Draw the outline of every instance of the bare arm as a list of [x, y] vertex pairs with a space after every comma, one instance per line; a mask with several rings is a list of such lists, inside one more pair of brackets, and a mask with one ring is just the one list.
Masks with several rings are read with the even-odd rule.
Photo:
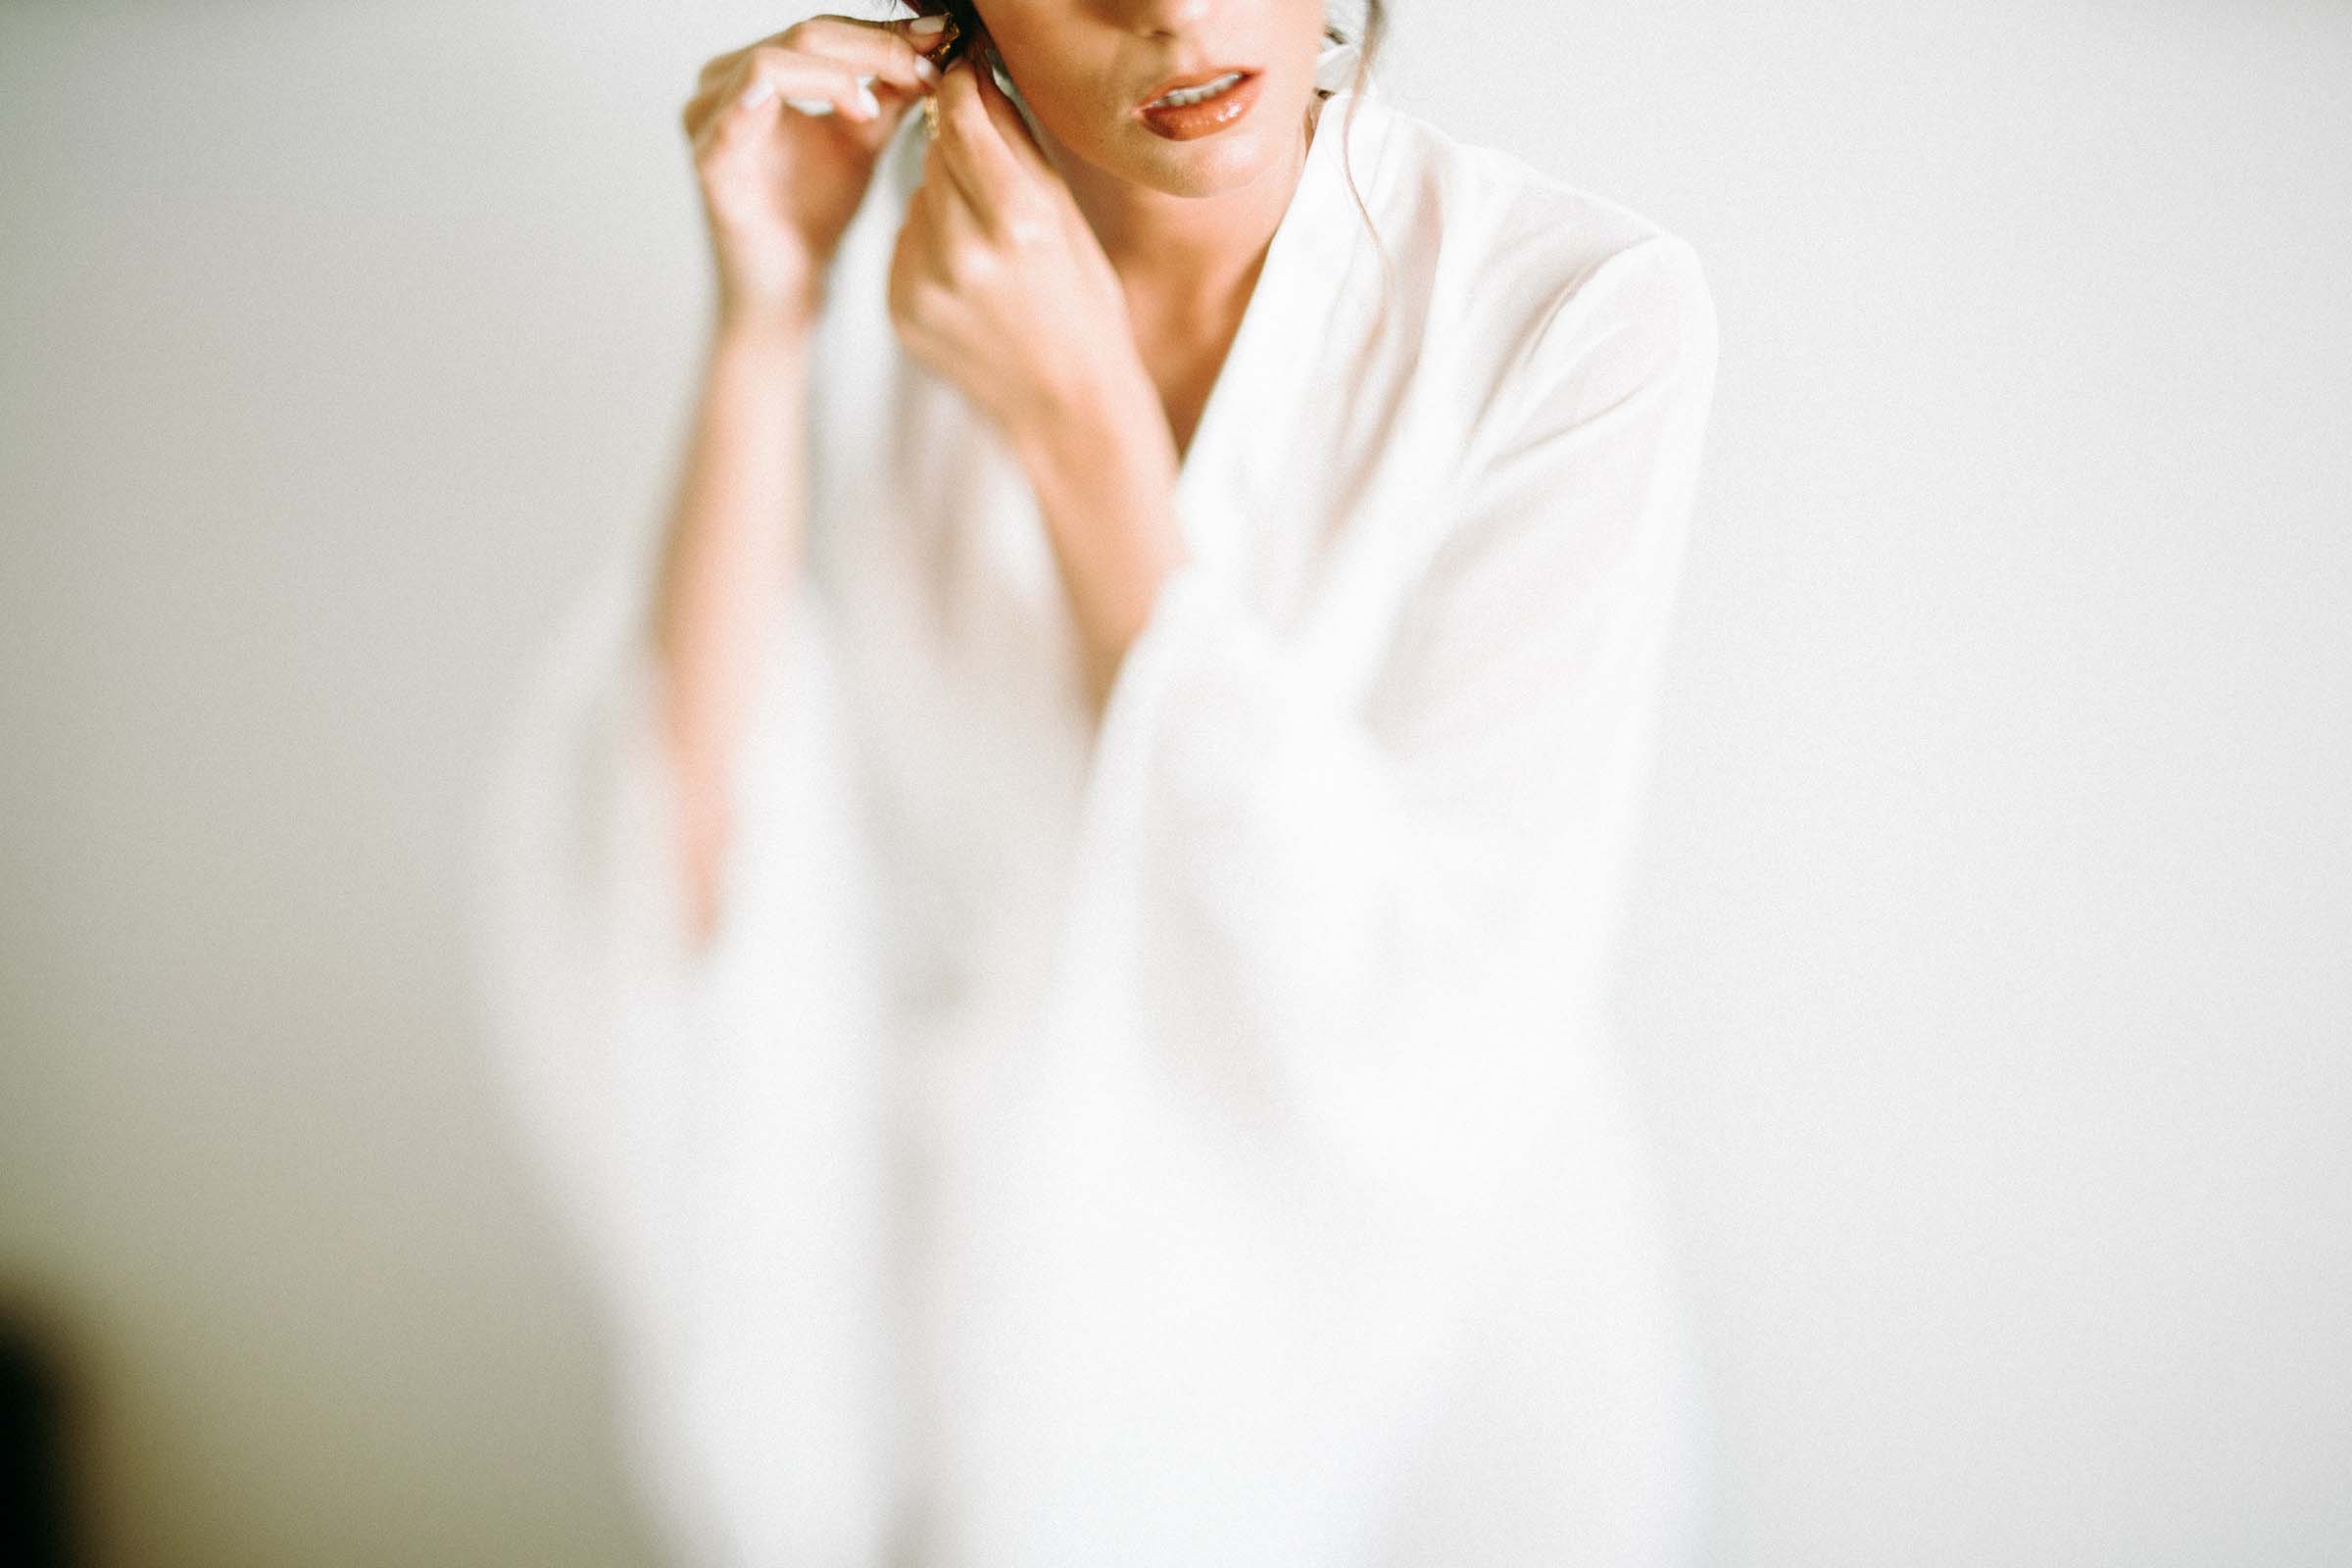
[[1177, 461], [1168, 425], [1149, 381], [1133, 374], [1112, 376], [1063, 414], [1014, 433], [1011, 442], [1038, 495], [1041, 514], [1079, 634], [1083, 672], [1095, 716], [1100, 717], [1127, 650], [1150, 619], [1162, 583], [1188, 558], [1174, 503]]
[[719, 306], [664, 541], [652, 629], [660, 662], [662, 734], [672, 764], [688, 919], [696, 946], [708, 939], [718, 915], [718, 875], [728, 842], [729, 778], [749, 719], [768, 617], [782, 607], [801, 558], [808, 501], [806, 434], [809, 341], [820, 306], [824, 269], [867, 188], [878, 156], [906, 110], [931, 89], [939, 74], [921, 55], [944, 37], [935, 18], [921, 34], [910, 18], [881, 24], [828, 13], [709, 61], [681, 115], [712, 241]]
[[717, 914], [717, 874], [729, 833], [727, 781], [751, 710], [765, 620], [786, 595], [799, 564], [807, 505], [806, 414], [808, 331], [787, 321], [723, 320], [712, 336], [662, 553], [653, 628], [660, 663], [662, 733], [672, 767], [682, 869], [693, 938], [706, 940]]

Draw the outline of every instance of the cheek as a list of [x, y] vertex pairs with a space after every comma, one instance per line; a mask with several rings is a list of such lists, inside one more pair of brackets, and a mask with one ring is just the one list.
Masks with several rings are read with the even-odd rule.
[[1069, 0], [999, 0], [978, 10], [1023, 100], [1037, 118], [1058, 132], [1065, 127], [1075, 133], [1090, 120], [1099, 119], [1117, 90], [1111, 51], [1102, 46], [1107, 41], [1115, 48], [1116, 34], [1098, 15], [1079, 15]]

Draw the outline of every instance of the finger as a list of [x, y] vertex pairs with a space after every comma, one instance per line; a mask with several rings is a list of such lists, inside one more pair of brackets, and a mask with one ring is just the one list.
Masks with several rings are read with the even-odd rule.
[[906, 210], [902, 240], [914, 264], [911, 276], [929, 296], [953, 300], [958, 297], [959, 282], [968, 264], [958, 261], [990, 250], [991, 242], [980, 230], [972, 214], [953, 190], [940, 185], [929, 185], [914, 192]]
[[837, 15], [824, 15], [811, 18], [787, 30], [796, 47], [839, 58], [862, 71], [888, 75], [895, 80], [913, 75], [915, 63], [936, 50], [947, 34], [944, 26], [924, 34], [912, 30], [920, 17], [872, 22]]
[[941, 128], [931, 144], [981, 220], [993, 229], [1001, 226], [1008, 195], [1026, 176], [1026, 172], [1004, 140], [987, 109], [978, 80], [985, 71], [977, 51], [966, 53], [951, 67], [936, 94]]
[[1030, 165], [1033, 172], [1052, 172], [1052, 165], [1020, 111], [998, 81], [988, 62], [994, 60], [994, 49], [991, 43], [984, 51], [988, 58], [982, 62], [976, 72], [975, 79], [980, 88], [983, 107], [1002, 139], [1016, 157]]
[[774, 79], [752, 73], [744, 61], [739, 58], [734, 73], [710, 82], [685, 108], [682, 117], [685, 129], [698, 154], [715, 144], [739, 139], [757, 130], [773, 127], [781, 106]]
[[935, 50], [942, 34], [914, 35], [907, 30], [914, 18], [877, 24], [832, 14], [808, 19], [780, 34], [783, 47], [839, 62], [871, 85], [891, 87], [909, 101], [933, 89], [938, 83], [941, 70], [925, 57], [925, 50]]
[[959, 214], [964, 225], [986, 231], [994, 231], [995, 220], [985, 203], [985, 193], [975, 191], [967, 182], [969, 176], [957, 171], [945, 144], [945, 134], [929, 139], [924, 152], [922, 190], [930, 192], [935, 205], [943, 215], [950, 211]]
[[761, 45], [747, 51], [746, 73], [741, 91], [756, 91], [760, 80], [768, 80], [788, 107], [809, 116], [836, 113], [855, 121], [880, 120], [884, 107], [869, 86], [870, 76], [830, 56], [783, 46]]
[[704, 66], [698, 84], [707, 86], [713, 78], [731, 73], [744, 54], [760, 47], [780, 47], [838, 61], [862, 75], [877, 76], [908, 90], [935, 84], [936, 76], [925, 71], [927, 54], [935, 52], [945, 35], [944, 28], [925, 34], [912, 31], [917, 17], [878, 23], [834, 15], [811, 17], [777, 33], [754, 41], [748, 48], [715, 57]]
[[851, 120], [869, 121], [880, 118], [884, 108], [854, 73], [828, 60], [769, 46], [758, 46], [740, 55], [733, 72], [710, 82], [687, 107], [684, 117], [692, 130], [699, 130], [708, 119], [725, 120], [736, 109], [764, 118], [773, 117], [767, 102], [777, 97], [804, 113], [842, 114]]
[[684, 125], [697, 160], [773, 127], [783, 106], [771, 82], [757, 81], [744, 90], [723, 97], [714, 92], [698, 97], [685, 111]]
[[927, 181], [915, 194], [921, 201], [920, 233], [927, 263], [933, 274], [945, 280], [954, 276], [953, 261], [959, 250], [988, 244], [988, 238], [976, 214], [954, 186], [946, 181]]

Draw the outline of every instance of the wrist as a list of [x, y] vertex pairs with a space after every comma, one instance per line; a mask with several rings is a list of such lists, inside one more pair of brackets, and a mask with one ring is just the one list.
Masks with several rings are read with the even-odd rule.
[[1129, 479], [1165, 468], [1171, 482], [1175, 469], [1173, 441], [1156, 392], [1138, 365], [1128, 375], [1095, 368], [1072, 371], [1042, 391], [1021, 416], [1007, 421], [1008, 443], [1035, 479], [1065, 473], [1081, 482], [1109, 478], [1106, 467]]
[[796, 270], [787, 279], [755, 289], [720, 287], [715, 296], [713, 317], [715, 330], [721, 334], [774, 340], [809, 337], [812, 333], [823, 307], [825, 275], [823, 270], [812, 268], [805, 271]]
[[813, 311], [779, 303], [721, 302], [713, 314], [711, 332], [714, 341], [725, 348], [798, 355], [806, 352], [813, 336], [817, 318]]
[[[1163, 412], [1148, 385], [1140, 402], [1077, 404], [1059, 418], [1033, 424], [1012, 439], [1012, 449], [1040, 504], [1041, 518], [1052, 543], [1080, 578], [1097, 584], [1117, 583], [1112, 599], [1148, 605], [1150, 590], [1183, 557], [1182, 532], [1174, 505], [1179, 463]], [[1081, 606], [1081, 622], [1102, 606]]]

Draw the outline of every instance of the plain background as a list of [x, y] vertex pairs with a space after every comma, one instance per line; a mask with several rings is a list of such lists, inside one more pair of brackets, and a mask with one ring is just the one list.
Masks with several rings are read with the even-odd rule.
[[[2339, 1563], [2352, 1559], [2352, 7], [2303, 3], [1400, 2], [1382, 81], [1405, 108], [1649, 214], [1700, 249], [1725, 327], [1720, 384], [1623, 997], [1724, 1428], [1715, 1559], [1725, 1567]], [[74, 1358], [100, 1560], [121, 1565], [643, 1564], [597, 1355], [469, 1033], [459, 914], [478, 774], [519, 663], [598, 548], [663, 498], [706, 320], [708, 261], [675, 116], [702, 61], [793, 20], [753, 4], [12, 3], [0, 26], [0, 1280], [59, 1328]]]

